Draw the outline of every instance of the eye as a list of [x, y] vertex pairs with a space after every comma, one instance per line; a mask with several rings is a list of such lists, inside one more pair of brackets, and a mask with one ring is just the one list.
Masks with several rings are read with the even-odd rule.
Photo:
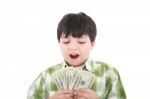
[[80, 41], [77, 43], [81, 44], [85, 44], [87, 42], [83, 41]]
[[71, 42], [67, 41], [64, 41], [63, 44], [69, 44]]

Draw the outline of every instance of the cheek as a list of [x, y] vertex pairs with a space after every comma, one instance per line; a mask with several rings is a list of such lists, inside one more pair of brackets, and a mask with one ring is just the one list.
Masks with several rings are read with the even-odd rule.
[[67, 55], [67, 54], [68, 50], [67, 52], [67, 47], [61, 46], [60, 45], [60, 49], [63, 55], [63, 56]]
[[60, 46], [59, 46], [62, 53], [63, 55], [64, 51], [64, 47], [60, 44]]
[[89, 56], [91, 49], [90, 48], [86, 48], [84, 49], [83, 49], [81, 53], [83, 55], [81, 56], [88, 57]]
[[89, 53], [91, 51], [92, 47], [92, 46], [87, 45], [83, 47], [85, 48], [82, 49], [83, 52]]

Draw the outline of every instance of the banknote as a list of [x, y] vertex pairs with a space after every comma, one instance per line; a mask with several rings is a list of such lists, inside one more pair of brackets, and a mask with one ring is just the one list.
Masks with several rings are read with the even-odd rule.
[[91, 88], [92, 85], [95, 78], [95, 75], [88, 71], [79, 69], [73, 68], [68, 67], [68, 68], [63, 69], [56, 72], [52, 75], [52, 78], [55, 82], [59, 90], [60, 89], [66, 89], [75, 90], [79, 88]]

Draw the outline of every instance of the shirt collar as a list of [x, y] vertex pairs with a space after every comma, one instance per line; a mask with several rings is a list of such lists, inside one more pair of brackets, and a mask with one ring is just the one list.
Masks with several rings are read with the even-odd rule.
[[[92, 70], [93, 66], [93, 60], [90, 58], [88, 58], [84, 65], [81, 66], [81, 69], [85, 68], [87, 70], [92, 72], [93, 68]], [[62, 64], [63, 66], [63, 68], [68, 67], [68, 66], [64, 60]], [[84, 66], [85, 66], [85, 67], [84, 68]]]

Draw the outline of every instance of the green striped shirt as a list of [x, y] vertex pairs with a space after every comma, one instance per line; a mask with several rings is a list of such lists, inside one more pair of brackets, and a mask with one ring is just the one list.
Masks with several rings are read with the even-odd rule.
[[[96, 78], [91, 88], [100, 98], [101, 99], [126, 99], [126, 95], [120, 78], [118, 71], [113, 67], [103, 62], [90, 60], [87, 60], [87, 61], [84, 68], [82, 69], [85, 69], [95, 74]], [[66, 67], [66, 66], [65, 62], [62, 62], [62, 63], [52, 66], [46, 70], [41, 73], [33, 83], [30, 87], [28, 92], [27, 95], [27, 99], [46, 99], [51, 96], [58, 90], [57, 86], [53, 80], [52, 79], [52, 74], [57, 71]]]

